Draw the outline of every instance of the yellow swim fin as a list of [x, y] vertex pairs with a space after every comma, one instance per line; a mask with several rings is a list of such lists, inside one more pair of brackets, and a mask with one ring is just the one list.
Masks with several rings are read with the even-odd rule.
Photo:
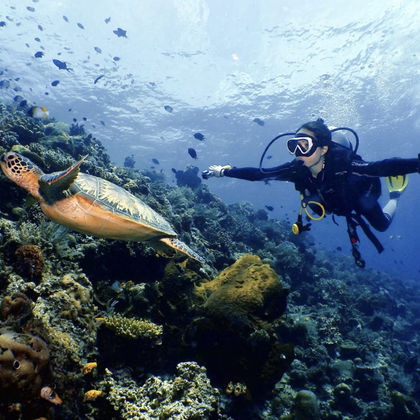
[[408, 176], [406, 175], [398, 175], [396, 176], [390, 176], [386, 177], [386, 181], [388, 190], [390, 193], [390, 195], [396, 195], [397, 197], [404, 191], [408, 184]]

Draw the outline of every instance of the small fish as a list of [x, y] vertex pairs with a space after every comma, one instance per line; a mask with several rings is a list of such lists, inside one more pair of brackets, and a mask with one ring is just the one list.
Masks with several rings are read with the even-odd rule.
[[0, 21], [0, 27], [5, 27], [6, 26], [6, 22], [4, 21]]
[[51, 82], [51, 84], [54, 88], [56, 86], [61, 82], [59, 80], [55, 80]]
[[85, 121], [87, 121], [87, 117], [85, 117], [81, 118]]
[[102, 51], [99, 47], [95, 46], [94, 49], [97, 53], [101, 54], [102, 52]]
[[270, 211], [273, 211], [274, 209], [274, 207], [270, 205], [265, 205], [265, 208]]
[[165, 105], [164, 108], [167, 112], [171, 113], [173, 112], [173, 108], [170, 106], [169, 105]]
[[102, 120], [100, 120], [101, 125], [105, 126], [105, 122]]
[[31, 12], [35, 12], [35, 8], [30, 6], [27, 6], [26, 9]]
[[130, 156], [125, 157], [124, 163], [124, 167], [128, 168], [132, 168], [132, 170], [135, 166], [135, 159], [134, 155], [130, 155]]
[[36, 119], [44, 119], [48, 118], [49, 114], [49, 113], [45, 107], [35, 106], [32, 106], [28, 112], [28, 116], [29, 115]]
[[81, 29], [85, 29], [83, 25], [81, 23], [77, 23], [77, 26]]
[[205, 140], [205, 136], [201, 133], [200, 132], [196, 132], [195, 134], [194, 132], [194, 138], [196, 138], [198, 140], [203, 141]]
[[259, 118], [254, 118], [253, 121], [254, 122], [261, 126], [264, 126], [264, 121]]
[[177, 172], [178, 171], [174, 168], [171, 168], [172, 171], [175, 175]]
[[196, 153], [195, 149], [191, 148], [188, 148], [188, 153], [193, 159], [197, 159], [197, 151]]
[[8, 80], [1, 80], [0, 83], [0, 88], [7, 89], [10, 87], [10, 81]]
[[60, 70], [64, 70], [68, 71], [72, 70], [68, 67], [67, 68], [67, 63], [63, 61], [56, 59], [51, 60], [53, 61], [54, 65], [60, 69]]
[[99, 76], [94, 80], [94, 84], [96, 84], [100, 79], [104, 77], [104, 74], [103, 74]]
[[65, 16], [64, 15], [62, 16], [64, 21], [67, 22], [69, 22], [69, 19]]
[[116, 56], [112, 58], [114, 59], [112, 60], [116, 61], [120, 61], [120, 57]]
[[117, 30], [114, 30], [113, 33], [117, 35], [119, 37], [123, 37], [127, 38], [126, 33], [128, 32], [120, 28], [117, 28]]
[[37, 51], [34, 55], [35, 58], [42, 58], [44, 55], [45, 54], [41, 51]]
[[53, 389], [48, 386], [46, 386], [41, 389], [40, 394], [41, 398], [42, 398], [50, 402], [55, 405], [61, 405], [63, 401], [61, 399], [56, 393], [56, 392], [52, 390]]
[[153, 158], [152, 161], [154, 163], [157, 165], [158, 165], [161, 163], [157, 160], [159, 159]]
[[265, 158], [268, 160], [270, 160], [272, 157], [272, 155], [269, 155]]
[[37, 42], [41, 42], [40, 38], [39, 37], [35, 37], [34, 40]]
[[38, 25], [38, 29], [41, 31], [43, 31], [43, 27], [40, 25]]
[[104, 20], [107, 25], [111, 20], [111, 17], [109, 17]]
[[337, 246], [336, 250], [338, 251], [342, 251], [342, 248], [339, 246]]
[[123, 290], [119, 281], [117, 280], [112, 283], [111, 288], [114, 292], [119, 293]]

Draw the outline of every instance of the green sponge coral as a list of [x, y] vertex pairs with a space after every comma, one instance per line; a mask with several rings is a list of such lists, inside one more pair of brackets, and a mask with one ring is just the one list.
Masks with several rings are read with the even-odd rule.
[[149, 321], [133, 318], [128, 318], [119, 314], [115, 314], [102, 318], [97, 318], [98, 321], [102, 321], [105, 325], [107, 327], [113, 331], [118, 335], [125, 337], [134, 339], [139, 338], [143, 338], [154, 341], [158, 344], [160, 344], [163, 330], [162, 326], [153, 323]]

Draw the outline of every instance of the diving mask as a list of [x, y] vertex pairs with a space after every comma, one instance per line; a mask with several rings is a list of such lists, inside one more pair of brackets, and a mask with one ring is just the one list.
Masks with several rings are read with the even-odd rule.
[[287, 145], [288, 151], [296, 156], [311, 156], [315, 151], [318, 146], [318, 142], [316, 138], [307, 134], [298, 134], [294, 137], [287, 140]]

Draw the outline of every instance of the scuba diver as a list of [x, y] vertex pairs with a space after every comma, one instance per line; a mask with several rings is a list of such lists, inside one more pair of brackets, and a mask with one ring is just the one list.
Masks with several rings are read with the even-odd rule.
[[[204, 179], [224, 176], [252, 181], [263, 180], [291, 181], [301, 196], [301, 206], [297, 221], [292, 227], [293, 233], [299, 234], [310, 229], [310, 223], [304, 224], [302, 218], [303, 210], [309, 219], [320, 220], [328, 213], [335, 215], [346, 217], [347, 229], [352, 247], [352, 253], [358, 267], [365, 267], [365, 262], [358, 251], [359, 239], [356, 229], [359, 225], [380, 253], [383, 247], [371, 230], [368, 223], [375, 229], [382, 232], [388, 228], [396, 211], [398, 199], [407, 186], [407, 173], [420, 173], [420, 155], [414, 159], [392, 158], [374, 162], [366, 162], [357, 153], [359, 141], [356, 131], [346, 127], [330, 128], [319, 117], [317, 120], [305, 123], [294, 133], [284, 133], [271, 140], [261, 157], [259, 168], [238, 168], [229, 166], [213, 165], [201, 173]], [[280, 138], [285, 138], [288, 151], [295, 156], [294, 160], [276, 167], [262, 168], [264, 158], [270, 146]], [[382, 191], [379, 177], [385, 177], [390, 195], [388, 203], [382, 209], [378, 201]], [[342, 131], [351, 133], [356, 141], [355, 148]]]

